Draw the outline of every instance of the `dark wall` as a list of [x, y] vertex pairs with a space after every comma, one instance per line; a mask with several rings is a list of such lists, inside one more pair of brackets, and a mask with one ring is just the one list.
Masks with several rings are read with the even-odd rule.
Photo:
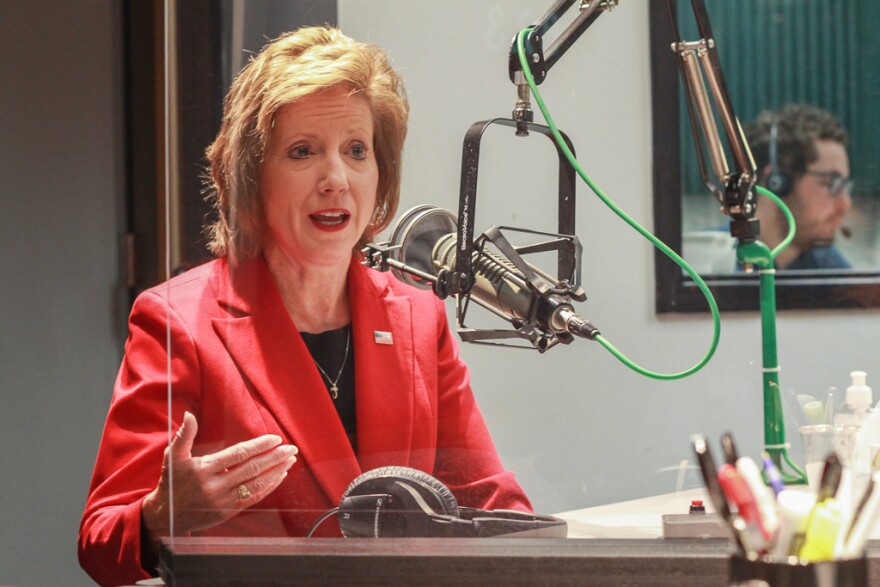
[[123, 341], [125, 296], [118, 267], [118, 241], [121, 236], [123, 180], [121, 3], [108, 0], [30, 0], [26, 2], [0, 2], [0, 208], [0, 398], [0, 475], [4, 496], [0, 504], [0, 584], [22, 587], [54, 585], [91, 585], [76, 559], [76, 535]]

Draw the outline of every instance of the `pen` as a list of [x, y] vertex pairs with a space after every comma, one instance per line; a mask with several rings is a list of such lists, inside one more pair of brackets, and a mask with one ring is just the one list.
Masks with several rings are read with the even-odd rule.
[[761, 525], [766, 531], [768, 540], [772, 539], [778, 528], [778, 516], [776, 511], [775, 496], [772, 490], [765, 485], [757, 464], [749, 457], [740, 457], [736, 464], [736, 469], [749, 488], [756, 504]]
[[765, 450], [762, 455], [762, 459], [764, 467], [764, 472], [768, 484], [772, 489], [777, 498], [784, 489], [784, 484], [779, 470], [768, 453]]
[[731, 513], [727, 502], [717, 478], [717, 470], [705, 437], [700, 435], [695, 435], [692, 440], [693, 446], [710, 499], [716, 511], [725, 521], [729, 520]]
[[875, 481], [873, 475], [869, 480], [869, 481], [862, 497], [853, 512], [849, 526], [846, 533], [845, 542], [848, 542], [852, 536], [854, 527], [857, 523], [864, 512], [868, 502], [875, 488]]
[[853, 520], [852, 527], [843, 552], [843, 558], [854, 558], [860, 556], [862, 552], [870, 530], [880, 509], [880, 490], [876, 482], [872, 486], [872, 490], [858, 518]]
[[830, 452], [826, 457], [822, 475], [817, 493], [817, 503], [821, 503], [830, 498], [834, 497], [840, 484], [843, 469], [841, 461], [835, 452]]
[[726, 462], [731, 465], [735, 466], [739, 458], [735, 443], [731, 432], [724, 432], [721, 437], [721, 443]]
[[745, 554], [750, 550], [746, 545], [744, 537], [744, 525], [741, 520], [736, 524], [734, 520], [726, 498], [719, 482], [717, 470], [705, 437], [701, 435], [693, 435], [692, 440], [693, 448], [696, 455], [710, 500], [715, 510], [728, 525], [731, 529], [732, 534], [741, 552]]
[[757, 502], [747, 483], [733, 465], [725, 464], [718, 469], [718, 480], [724, 494], [736, 507], [739, 515], [744, 520], [747, 529], [748, 541], [759, 551], [764, 551], [767, 543], [772, 540], [772, 534], [764, 525]]
[[854, 511], [857, 505], [856, 503], [862, 496], [861, 492], [857, 494], [857, 489], [862, 492], [866, 483], [856, 485], [853, 470], [845, 466], [842, 468], [841, 481], [834, 496], [836, 503], [836, 507], [841, 511], [841, 521], [836, 543], [835, 548], [835, 556], [838, 556], [845, 549], [845, 540], [849, 533], [852, 526]]

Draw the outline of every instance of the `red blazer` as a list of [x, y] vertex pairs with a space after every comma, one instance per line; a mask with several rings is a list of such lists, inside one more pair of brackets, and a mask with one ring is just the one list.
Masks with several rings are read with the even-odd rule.
[[[129, 321], [129, 335], [100, 446], [79, 536], [79, 555], [82, 566], [101, 585], [129, 584], [149, 576], [141, 567], [141, 499], [156, 486], [168, 437], [166, 323], [170, 323], [172, 370], [172, 430], [178, 429], [185, 409], [195, 414], [199, 426], [193, 452], [203, 455], [263, 434], [276, 434], [299, 448], [299, 457], [281, 486], [263, 501], [230, 520], [199, 535], [303, 536], [322, 513], [339, 504], [340, 497], [351, 481], [361, 473], [380, 466], [401, 465], [427, 472], [446, 484], [462, 506], [530, 510], [530, 503], [510, 472], [504, 471], [469, 385], [469, 374], [448, 327], [443, 304], [433, 293], [404, 285], [389, 274], [367, 269], [353, 260], [348, 273], [355, 366], [358, 454], [353, 451], [317, 368], [287, 312], [265, 262], [259, 258], [232, 269], [224, 259], [210, 262], [143, 293], [135, 302]], [[339, 535], [334, 522], [321, 525], [322, 535]]]

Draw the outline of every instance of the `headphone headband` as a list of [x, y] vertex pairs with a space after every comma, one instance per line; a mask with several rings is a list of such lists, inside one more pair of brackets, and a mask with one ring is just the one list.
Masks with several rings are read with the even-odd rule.
[[766, 180], [766, 187], [771, 191], [781, 197], [787, 195], [792, 186], [792, 182], [790, 174], [780, 169], [778, 159], [778, 149], [779, 141], [778, 137], [779, 129], [779, 117], [774, 119], [769, 132], [768, 157], [768, 163], [771, 168]]
[[354, 480], [342, 496], [338, 514], [339, 526], [345, 537], [488, 537], [514, 534], [533, 537], [567, 537], [567, 525], [565, 521], [555, 517], [508, 510], [486, 510], [459, 507], [452, 493], [438, 480], [424, 472], [406, 467], [384, 467], [366, 472]]

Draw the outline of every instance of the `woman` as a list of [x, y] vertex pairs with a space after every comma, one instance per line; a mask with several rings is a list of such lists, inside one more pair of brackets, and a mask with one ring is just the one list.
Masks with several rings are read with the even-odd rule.
[[[221, 130], [208, 152], [213, 180], [210, 190], [220, 218], [211, 229], [211, 249], [219, 258], [138, 296], [130, 318], [130, 333], [99, 452], [79, 537], [80, 564], [101, 584], [136, 582], [154, 572], [159, 537], [171, 534], [303, 536], [322, 513], [337, 505], [348, 484], [363, 472], [386, 464], [413, 467], [439, 478], [464, 506], [531, 510], [528, 500], [510, 473], [503, 469], [469, 386], [469, 377], [447, 325], [443, 304], [431, 293], [414, 289], [359, 264], [357, 250], [387, 226], [398, 204], [401, 160], [408, 108], [401, 81], [377, 47], [357, 43], [331, 28], [305, 28], [270, 43], [238, 76], [227, 97]], [[169, 447], [167, 440], [168, 373], [167, 324], [170, 328], [171, 420], [177, 432]], [[331, 523], [320, 525], [319, 535], [340, 535]]]

